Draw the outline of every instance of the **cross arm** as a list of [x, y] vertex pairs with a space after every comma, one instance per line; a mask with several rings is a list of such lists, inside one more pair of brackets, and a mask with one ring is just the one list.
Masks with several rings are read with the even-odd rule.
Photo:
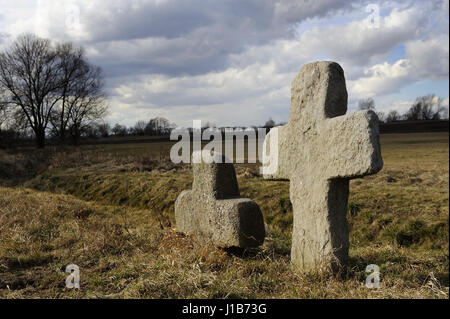
[[324, 170], [328, 179], [341, 178], [356, 178], [377, 173], [383, 166], [379, 142], [379, 123], [378, 116], [372, 111], [359, 111], [350, 114], [329, 119], [323, 121], [324, 134], [321, 134], [321, 139], [320, 143], [327, 154], [326, 158]]

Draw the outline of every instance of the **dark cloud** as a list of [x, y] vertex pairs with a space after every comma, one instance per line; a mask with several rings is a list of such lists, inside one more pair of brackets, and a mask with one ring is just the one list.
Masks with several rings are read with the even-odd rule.
[[204, 8], [199, 1], [188, 0], [186, 1], [168, 1], [160, 4], [153, 2], [123, 1], [114, 5], [101, 6], [102, 8], [100, 12], [95, 9], [81, 8], [81, 21], [89, 31], [89, 37], [91, 42], [126, 40], [153, 37], [175, 38], [186, 35], [194, 29], [207, 26], [213, 23], [213, 18]]
[[[279, 39], [294, 37], [294, 25], [312, 17], [321, 17], [337, 10], [349, 9], [350, 5], [348, 1], [313, 0], [293, 1], [246, 0], [212, 1], [204, 0], [189, 0], [185, 1], [167, 1], [146, 3], [134, 1], [113, 2], [117, 5], [100, 2], [96, 5], [81, 8], [81, 22], [88, 33], [82, 43], [97, 50], [97, 55], [92, 56], [92, 60], [103, 66], [109, 76], [121, 76], [129, 74], [157, 73], [171, 75], [194, 75], [223, 70], [230, 64], [229, 58], [231, 54], [239, 54], [250, 47], [264, 45]], [[62, 31], [55, 27], [55, 32]]]
[[[404, 1], [340, 0], [147, 0], [94, 0], [38, 1], [35, 18], [32, 0], [23, 0], [26, 4], [19, 8], [11, 3], [9, 9], [4, 8], [6, 22], [1, 30], [15, 36], [21, 32], [32, 32], [59, 41], [73, 41], [85, 47], [90, 60], [103, 68], [112, 107], [112, 120], [130, 122], [158, 114], [180, 123], [194, 117], [224, 123], [261, 124], [270, 116], [277, 120], [286, 120], [289, 111], [290, 83], [301, 65], [316, 60], [333, 60], [339, 62], [345, 69], [350, 97], [354, 99], [372, 94], [381, 95], [396, 91], [408, 84], [423, 79], [448, 79], [448, 0], [428, 2], [415, 0]], [[380, 5], [382, 16], [380, 28], [372, 29], [364, 26], [367, 3]], [[67, 25], [67, 6], [79, 9], [79, 24]], [[399, 45], [405, 46], [405, 52], [394, 56], [392, 61], [386, 61], [388, 55]], [[401, 60], [408, 60], [412, 67], [402, 67]], [[9, 41], [0, 35], [0, 47]]]

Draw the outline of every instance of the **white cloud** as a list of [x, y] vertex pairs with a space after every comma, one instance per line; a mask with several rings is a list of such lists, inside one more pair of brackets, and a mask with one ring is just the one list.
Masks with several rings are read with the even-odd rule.
[[387, 114], [391, 111], [396, 111], [400, 114], [404, 114], [409, 110], [411, 106], [414, 102], [414, 100], [392, 100], [387, 103], [385, 101], [385, 106], [383, 109], [383, 113], [384, 111], [386, 115]]
[[355, 81], [349, 81], [348, 86], [351, 96], [356, 99], [357, 98], [374, 97], [378, 95], [391, 93], [395, 92], [406, 83], [408, 82], [413, 69], [410, 61], [406, 59], [401, 59], [393, 64], [385, 63], [375, 65], [366, 69], [364, 73], [365, 75]]
[[449, 73], [449, 38], [448, 34], [439, 34], [434, 37], [426, 40], [417, 40], [406, 43], [406, 56], [410, 59], [414, 68], [415, 78], [428, 78], [434, 80], [443, 80], [448, 79]]
[[131, 109], [132, 105], [141, 112], [146, 109], [147, 119], [155, 111], [164, 114], [173, 121], [180, 125], [188, 125], [192, 120], [202, 118], [214, 123], [241, 124], [261, 124], [271, 116], [279, 121], [283, 119], [276, 114], [288, 110], [289, 96], [289, 85], [292, 75], [277, 73], [274, 63], [269, 63], [264, 65], [255, 64], [242, 69], [238, 68], [230, 68], [224, 71], [195, 76], [170, 77], [161, 75], [157, 76], [141, 76], [138, 81], [132, 82], [126, 81], [114, 90], [113, 99], [118, 107], [114, 107], [114, 112], [119, 115], [121, 108]]
[[403, 87], [418, 81], [428, 80], [441, 81], [448, 81], [449, 73], [449, 40], [448, 35], [437, 34], [434, 38], [423, 40], [417, 40], [406, 43], [406, 59], [401, 59], [391, 64], [387, 62], [374, 65], [365, 69], [363, 76], [353, 81], [349, 81], [349, 91], [353, 98], [373, 97], [397, 92]]
[[298, 40], [302, 43], [303, 50], [313, 53], [324, 52], [335, 60], [341, 62], [346, 62], [355, 66], [367, 65], [382, 56], [386, 56], [389, 51], [408, 40], [417, 38], [422, 27], [425, 23], [429, 12], [420, 8], [413, 7], [402, 11], [395, 9], [387, 16], [380, 18], [380, 23], [379, 28], [367, 23], [366, 19], [351, 22], [343, 26], [330, 26], [323, 28], [316, 27], [303, 33]]
[[[61, 41], [71, 40], [86, 47], [90, 60], [103, 67], [110, 96], [111, 113], [109, 120], [129, 125], [138, 120], [158, 116], [164, 116], [180, 125], [189, 125], [191, 120], [200, 118], [219, 124], [262, 124], [271, 116], [277, 121], [286, 121], [289, 113], [290, 83], [303, 64], [318, 60], [334, 60], [341, 64], [345, 71], [349, 96], [352, 101], [371, 96], [385, 109], [392, 107], [404, 108], [410, 101], [409, 97], [386, 101], [388, 95], [399, 91], [407, 85], [425, 80], [448, 81], [448, 1], [410, 2], [378, 1], [382, 14], [379, 28], [374, 28], [366, 22], [365, 5], [373, 1], [232, 0], [225, 2], [208, 2], [200, 0], [173, 1], [113, 0], [109, 1], [73, 0], [15, 1], [0, 0], [0, 46], [5, 46], [19, 33], [29, 31]], [[79, 20], [74, 16], [73, 3], [79, 7]], [[405, 47], [405, 53], [392, 53], [400, 46]], [[295, 30], [303, 30], [298, 35]]]
[[[311, 57], [320, 55], [323, 48], [330, 59], [339, 61], [346, 72], [349, 97], [353, 101], [371, 96], [383, 102], [383, 96], [397, 92], [406, 85], [425, 79], [448, 78], [448, 37], [444, 34], [429, 34], [427, 40], [420, 39], [422, 31], [426, 30], [427, 16], [430, 12], [413, 6], [402, 11], [395, 9], [381, 21], [380, 29], [369, 28], [364, 20], [354, 21], [340, 27], [314, 28], [293, 39], [279, 39], [263, 45], [248, 47], [245, 51], [229, 55], [229, 67], [222, 71], [190, 76], [143, 76], [141, 80], [121, 86], [118, 95], [127, 98], [129, 103], [135, 103], [141, 109], [147, 108], [165, 115], [184, 125], [188, 125], [191, 119], [202, 117], [214, 123], [231, 124], [233, 121], [240, 124], [254, 124], [263, 123], [270, 115], [279, 121], [287, 120], [291, 82], [301, 65], [312, 61]], [[412, 100], [392, 100], [380, 103], [379, 109], [387, 112], [394, 109], [402, 113], [409, 109]], [[406, 56], [394, 62], [369, 63], [385, 56], [401, 43], [406, 45]], [[158, 44], [152, 47], [157, 51]]]

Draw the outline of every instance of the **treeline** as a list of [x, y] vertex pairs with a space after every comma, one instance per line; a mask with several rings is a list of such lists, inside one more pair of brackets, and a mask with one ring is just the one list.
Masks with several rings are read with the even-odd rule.
[[70, 43], [58, 43], [30, 34], [26, 34], [17, 38], [12, 45], [0, 54], [0, 143], [7, 144], [10, 140], [33, 138], [39, 148], [44, 148], [48, 136], [63, 143], [69, 141], [76, 145], [81, 137], [101, 128], [101, 124], [95, 124], [102, 121], [107, 112], [106, 97], [101, 69], [89, 63], [82, 47], [77, 47]]
[[443, 104], [443, 99], [433, 94], [428, 94], [428, 95], [417, 97], [415, 101], [405, 113], [401, 114], [397, 111], [393, 110], [386, 114], [385, 112], [376, 111], [375, 103], [373, 98], [364, 99], [359, 101], [358, 106], [359, 110], [372, 110], [376, 112], [381, 122], [385, 123], [389, 123], [401, 121], [427, 121], [448, 119], [448, 109]]
[[169, 135], [172, 129], [173, 129], [177, 126], [173, 123], [171, 123], [165, 118], [161, 117], [157, 117], [149, 120], [148, 122], [144, 121], [140, 121], [136, 122], [134, 126], [128, 126], [122, 125], [118, 123], [112, 126], [107, 123], [100, 124], [94, 127], [91, 127], [91, 131], [87, 132], [87, 137], [97, 137], [120, 136], [158, 136]]
[[[83, 126], [77, 141], [77, 146], [80, 139], [88, 139], [105, 138], [113, 136], [121, 137], [128, 136], [165, 136], [170, 135], [171, 130], [175, 128], [175, 124], [170, 122], [166, 119], [158, 116], [157, 118], [151, 119], [147, 122], [143, 121], [138, 121], [135, 125], [127, 127], [118, 123], [112, 126], [108, 123], [104, 122], [93, 122]], [[0, 130], [0, 147], [11, 148], [20, 141], [25, 142], [34, 140], [35, 136], [33, 131], [29, 129], [15, 129], [9, 128], [7, 129]], [[47, 136], [47, 141], [55, 144], [61, 144], [60, 137], [56, 134], [52, 134], [53, 130], [50, 130], [50, 136]]]

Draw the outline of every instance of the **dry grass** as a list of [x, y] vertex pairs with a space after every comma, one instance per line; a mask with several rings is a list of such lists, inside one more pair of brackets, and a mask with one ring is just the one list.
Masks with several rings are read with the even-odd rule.
[[[351, 182], [348, 217], [351, 228], [350, 262], [346, 270], [339, 274], [299, 273], [290, 268], [289, 258], [292, 211], [289, 199], [289, 185], [285, 182], [261, 180], [254, 165], [237, 165], [238, 179], [242, 195], [255, 199], [262, 209], [270, 233], [262, 248], [240, 252], [225, 251], [174, 232], [173, 204], [180, 191], [190, 187], [192, 176], [189, 166], [172, 166], [161, 156], [146, 156], [143, 148], [132, 156], [127, 152], [114, 154], [113, 145], [102, 151], [86, 150], [52, 154], [48, 159], [48, 169], [26, 183], [27, 188], [0, 188], [0, 296], [6, 298], [34, 297], [55, 298], [93, 298], [100, 297], [123, 298], [448, 298], [449, 287], [448, 247], [448, 134], [409, 134], [405, 135], [383, 135], [381, 140], [385, 167], [379, 174]], [[65, 289], [65, 265], [76, 263], [81, 268], [81, 290]], [[381, 270], [381, 288], [372, 290], [364, 286], [367, 264], [378, 264]]]

